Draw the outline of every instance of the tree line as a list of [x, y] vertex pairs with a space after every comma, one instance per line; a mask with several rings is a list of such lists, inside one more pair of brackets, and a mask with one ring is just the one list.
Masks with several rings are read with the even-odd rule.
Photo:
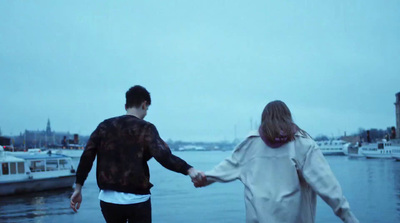
[[[387, 127], [387, 129], [379, 129], [375, 128], [369, 129], [359, 128], [358, 132], [353, 134], [348, 135], [347, 137], [359, 137], [365, 142], [367, 142], [367, 131], [369, 131], [369, 135], [372, 142], [375, 142], [384, 139], [388, 140], [394, 138], [395, 138], [395, 132], [393, 132], [393, 127]], [[343, 136], [333, 137], [329, 137], [325, 135], [321, 134], [317, 135], [314, 139], [317, 141], [323, 141], [335, 139], [341, 139], [345, 137]]]

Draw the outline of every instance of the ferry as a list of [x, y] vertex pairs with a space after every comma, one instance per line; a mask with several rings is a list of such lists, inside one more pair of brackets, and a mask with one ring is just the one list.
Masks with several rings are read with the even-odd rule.
[[399, 147], [397, 146], [392, 145], [392, 142], [388, 142], [385, 140], [380, 141], [382, 142], [373, 143], [369, 143], [365, 144], [361, 147], [363, 155], [368, 158], [393, 158], [392, 155], [392, 150], [395, 149], [399, 149]]
[[14, 156], [30, 154], [36, 154], [45, 153], [45, 151], [39, 148], [32, 148], [25, 151], [5, 151], [5, 155]]
[[347, 155], [348, 153], [348, 149], [350, 145], [351, 144], [347, 142], [342, 140], [329, 140], [325, 141], [317, 141], [317, 143], [321, 151], [324, 155]]
[[358, 158], [365, 157], [363, 153], [362, 152], [361, 146], [357, 143], [354, 145], [350, 145], [348, 148], [348, 153], [347, 155], [351, 158]]
[[185, 145], [183, 146], [178, 148], [178, 151], [203, 151], [207, 150], [202, 146], [192, 145]]
[[12, 155], [6, 154], [2, 148], [0, 148], [0, 161], [1, 165], [0, 176], [0, 196], [12, 195], [17, 194], [63, 188], [71, 188], [75, 181], [75, 170], [73, 167], [71, 158], [63, 155], [48, 153], [29, 153]]
[[392, 158], [397, 159], [395, 160], [400, 161], [400, 145], [395, 145], [397, 146], [393, 146], [392, 151]]
[[51, 152], [55, 154], [64, 155], [72, 158], [73, 159], [79, 159], [81, 156], [83, 152], [83, 149], [64, 149], [59, 148], [55, 149], [50, 149]]
[[30, 154], [34, 153], [37, 154], [45, 154], [50, 152], [51, 154], [55, 154], [67, 156], [72, 158], [73, 159], [79, 159], [81, 156], [84, 150], [83, 151], [82, 147], [80, 147], [76, 149], [68, 148], [47, 148], [49, 149], [34, 148], [29, 149], [26, 151], [18, 151], [12, 152], [6, 151], [4, 152], [8, 155], [15, 156]]
[[70, 157], [74, 159], [79, 159], [81, 156], [84, 150], [85, 145], [77, 144], [69, 144], [65, 147], [50, 148], [47, 150], [51, 150], [52, 153], [64, 155]]

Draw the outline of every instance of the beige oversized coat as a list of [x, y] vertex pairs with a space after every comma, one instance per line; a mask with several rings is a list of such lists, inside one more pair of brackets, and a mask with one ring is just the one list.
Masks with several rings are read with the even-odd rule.
[[316, 193], [333, 209], [335, 214], [347, 223], [357, 223], [358, 221], [350, 210], [349, 203], [343, 195], [341, 187], [336, 179], [323, 155], [315, 142], [310, 138], [296, 133], [295, 140], [274, 149], [267, 146], [260, 137], [258, 132], [253, 132], [247, 139], [237, 146], [231, 156], [227, 158], [206, 174], [209, 183], [214, 182], [227, 182], [239, 179], [245, 186], [246, 223], [315, 223], [316, 203]]

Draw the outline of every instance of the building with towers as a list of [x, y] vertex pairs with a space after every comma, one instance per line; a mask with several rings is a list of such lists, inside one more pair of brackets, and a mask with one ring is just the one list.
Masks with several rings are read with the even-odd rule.
[[12, 137], [14, 147], [22, 149], [35, 148], [52, 148], [61, 147], [61, 141], [65, 136], [68, 144], [77, 144], [82, 143], [79, 139], [79, 134], [72, 134], [68, 132], [57, 132], [52, 130], [51, 125], [50, 119], [48, 119], [45, 130], [26, 130], [22, 132], [17, 136]]

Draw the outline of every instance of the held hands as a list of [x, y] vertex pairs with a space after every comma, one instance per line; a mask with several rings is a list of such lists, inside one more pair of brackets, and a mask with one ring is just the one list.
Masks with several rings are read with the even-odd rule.
[[[195, 187], [202, 187], [207, 185], [207, 179], [204, 173], [193, 168], [191, 168], [188, 170], [188, 174], [191, 178], [192, 182], [193, 182]], [[82, 202], [82, 195], [81, 193], [82, 185], [78, 184], [77, 183], [74, 191], [70, 199], [70, 204], [71, 210], [72, 208], [74, 212], [77, 212]]]
[[204, 173], [193, 168], [190, 168], [188, 171], [188, 175], [190, 176], [193, 183], [195, 187], [202, 187], [207, 185], [207, 179]]

